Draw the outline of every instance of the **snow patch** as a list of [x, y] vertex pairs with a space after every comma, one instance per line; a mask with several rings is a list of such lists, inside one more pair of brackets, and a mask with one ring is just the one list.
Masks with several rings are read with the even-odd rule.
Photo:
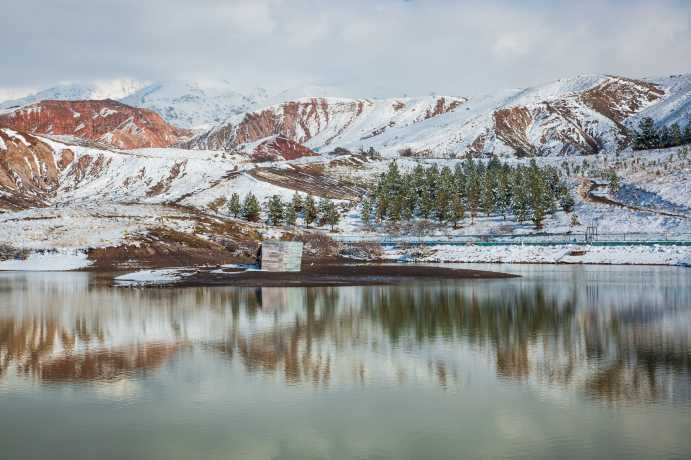
[[76, 251], [72, 252], [64, 251], [58, 251], [56, 252], [45, 252], [41, 253], [37, 252], [31, 253], [27, 259], [15, 259], [0, 261], [0, 271], [65, 271], [81, 269], [90, 266], [92, 262], [88, 260], [86, 251]]
[[178, 280], [185, 276], [185, 273], [181, 270], [183, 269], [174, 268], [170, 269], [165, 269], [143, 270], [122, 275], [115, 277], [114, 280], [115, 284], [121, 286], [133, 286], [142, 285], [163, 284], [173, 282]]

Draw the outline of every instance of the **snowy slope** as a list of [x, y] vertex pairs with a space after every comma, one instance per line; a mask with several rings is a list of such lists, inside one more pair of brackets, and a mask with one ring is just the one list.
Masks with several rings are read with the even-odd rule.
[[198, 130], [208, 129], [233, 115], [249, 111], [266, 100], [267, 94], [265, 90], [259, 88], [247, 94], [242, 94], [234, 90], [231, 84], [225, 81], [215, 82], [180, 81], [169, 81], [151, 84], [122, 99], [121, 102], [131, 106], [147, 108], [156, 111], [169, 122], [180, 127]]
[[636, 127], [641, 117], [651, 117], [660, 125], [669, 125], [676, 122], [683, 128], [691, 119], [691, 74], [674, 75], [649, 80], [666, 88], [666, 92], [667, 96], [660, 102], [651, 106], [629, 120], [627, 124]]
[[[417, 156], [445, 158], [467, 154], [486, 155], [491, 153], [508, 156], [516, 154], [549, 155], [593, 154], [601, 151], [614, 152], [626, 147], [630, 141], [629, 127], [642, 116], [652, 116], [660, 123], [688, 119], [691, 96], [691, 75], [645, 80], [603, 75], [583, 75], [525, 89], [505, 91], [469, 99], [449, 97], [374, 99], [355, 99], [327, 97], [299, 98], [233, 117], [194, 139], [187, 145], [193, 148], [235, 149], [242, 144], [279, 134], [317, 151], [329, 151], [340, 146], [351, 150], [373, 147], [390, 156], [397, 156], [404, 148]], [[440, 99], [444, 99], [444, 110], [434, 110]]]
[[365, 99], [333, 98], [304, 98], [270, 106], [261, 110], [233, 117], [220, 125], [190, 141], [187, 146], [194, 148], [206, 148], [231, 150], [242, 144], [249, 143], [275, 135], [281, 135], [312, 148], [319, 149], [356, 144], [367, 144], [369, 139], [379, 136], [389, 130], [400, 131], [431, 118], [456, 110], [467, 100], [459, 97], [430, 96], [421, 98]]

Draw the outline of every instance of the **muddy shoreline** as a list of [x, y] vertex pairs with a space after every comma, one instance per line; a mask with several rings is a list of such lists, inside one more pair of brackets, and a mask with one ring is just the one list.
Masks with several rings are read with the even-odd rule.
[[[129, 283], [130, 287], [205, 287], [216, 286], [239, 287], [319, 287], [392, 285], [419, 282], [429, 282], [453, 280], [486, 279], [505, 279], [518, 277], [518, 275], [496, 272], [422, 265], [376, 265], [372, 264], [340, 265], [317, 265], [306, 267], [300, 272], [265, 272], [257, 270], [246, 270], [231, 268], [208, 267], [192, 269], [181, 269], [181, 278], [171, 281], [144, 283]], [[114, 281], [115, 287], [124, 285]]]

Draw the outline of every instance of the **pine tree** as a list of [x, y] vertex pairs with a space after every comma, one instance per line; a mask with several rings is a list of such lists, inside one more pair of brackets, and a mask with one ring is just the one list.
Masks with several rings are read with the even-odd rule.
[[394, 195], [389, 201], [387, 213], [388, 219], [393, 222], [397, 222], [401, 220], [402, 211], [403, 205], [402, 197], [399, 195]]
[[287, 204], [285, 207], [285, 221], [288, 226], [295, 226], [297, 221], [297, 213], [294, 208], [291, 204]]
[[510, 170], [507, 165], [505, 165], [499, 175], [498, 186], [497, 209], [505, 220], [508, 211], [511, 205]]
[[329, 199], [323, 197], [319, 199], [317, 208], [318, 210], [318, 215], [317, 219], [320, 226], [324, 225], [326, 222], [326, 216], [328, 212], [328, 209], [330, 201]]
[[618, 176], [615, 171], [614, 172], [613, 170], [609, 172], [608, 177], [609, 187], [611, 192], [615, 194], [619, 191], [620, 187], [620, 180]]
[[676, 146], [683, 144], [683, 136], [680, 127], [678, 123], [673, 123], [670, 127], [669, 138], [670, 136], [670, 146]]
[[241, 212], [242, 217], [246, 220], [251, 222], [255, 222], [259, 221], [261, 210], [260, 205], [255, 195], [251, 192], [246, 195], [243, 204]]
[[268, 206], [268, 217], [272, 225], [276, 226], [280, 225], [284, 218], [284, 205], [279, 195], [274, 195], [269, 199]]
[[435, 215], [438, 221], [441, 223], [445, 222], [449, 216], [450, 198], [446, 191], [439, 191], [436, 198], [435, 209]]
[[406, 177], [403, 183], [403, 188], [401, 192], [402, 196], [401, 198], [402, 202], [401, 209], [401, 218], [406, 221], [411, 220], [414, 216], [417, 205], [417, 192], [413, 187], [412, 178]]
[[331, 231], [333, 232], [336, 226], [340, 221], [340, 214], [336, 206], [333, 201], [329, 201], [325, 208], [325, 214], [324, 219], [325, 223], [331, 226]]
[[493, 175], [488, 171], [485, 176], [482, 186], [481, 199], [481, 203], [482, 211], [488, 216], [493, 212], [495, 207], [494, 186]]
[[387, 216], [387, 212], [389, 207], [389, 202], [388, 197], [382, 194], [376, 196], [375, 211], [376, 221], [380, 222], [384, 221]]
[[234, 192], [231, 196], [231, 198], [229, 203], [228, 210], [231, 215], [236, 218], [241, 214], [242, 208], [240, 200], [240, 197], [238, 193]]
[[291, 204], [296, 214], [303, 212], [303, 200], [300, 194], [296, 191], [295, 191], [294, 195], [293, 195]]
[[683, 143], [688, 144], [686, 143], [691, 143], [691, 121], [689, 121], [686, 126], [683, 137]]
[[454, 193], [451, 198], [450, 211], [450, 219], [453, 224], [454, 229], [458, 227], [458, 222], [463, 221], [465, 214], [465, 208], [463, 204], [463, 201], [459, 193]]
[[371, 221], [372, 216], [371, 201], [367, 198], [365, 198], [362, 203], [361, 211], [360, 215], [361, 219], [366, 226], [369, 226]]
[[475, 169], [466, 174], [466, 193], [468, 205], [471, 217], [471, 222], [474, 223], [474, 220], [478, 213], [480, 205], [482, 187], [480, 173]]
[[559, 202], [561, 207], [564, 212], [569, 213], [573, 211], [575, 205], [575, 201], [571, 194], [565, 189], [561, 195]]
[[657, 147], [662, 148], [666, 148], [670, 146], [671, 144], [671, 136], [670, 129], [666, 126], [664, 126], [659, 130], [658, 135], [659, 139]]
[[317, 219], [318, 215], [318, 211], [316, 205], [312, 196], [308, 195], [307, 196], [304, 201], [303, 218], [306, 227], [308, 227]]
[[544, 219], [548, 208], [546, 196], [548, 193], [547, 184], [543, 172], [539, 170], [534, 160], [532, 160], [529, 169], [529, 181], [530, 199], [529, 203], [531, 212], [531, 219], [537, 230], [543, 228]]
[[634, 148], [638, 150], [658, 148], [659, 142], [659, 137], [652, 118], [646, 117], [639, 122], [639, 129], [634, 138]]

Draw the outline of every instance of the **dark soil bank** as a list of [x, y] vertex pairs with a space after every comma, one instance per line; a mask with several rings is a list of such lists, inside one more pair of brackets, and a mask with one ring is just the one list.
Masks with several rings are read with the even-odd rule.
[[306, 287], [371, 285], [384, 285], [408, 283], [419, 281], [432, 281], [466, 279], [485, 279], [512, 278], [518, 276], [509, 274], [495, 272], [419, 265], [317, 265], [304, 268], [301, 272], [234, 271], [230, 268], [220, 274], [217, 269], [202, 270], [170, 284], [177, 287], [184, 286], [227, 286], [250, 287], [285, 287], [289, 286]]

